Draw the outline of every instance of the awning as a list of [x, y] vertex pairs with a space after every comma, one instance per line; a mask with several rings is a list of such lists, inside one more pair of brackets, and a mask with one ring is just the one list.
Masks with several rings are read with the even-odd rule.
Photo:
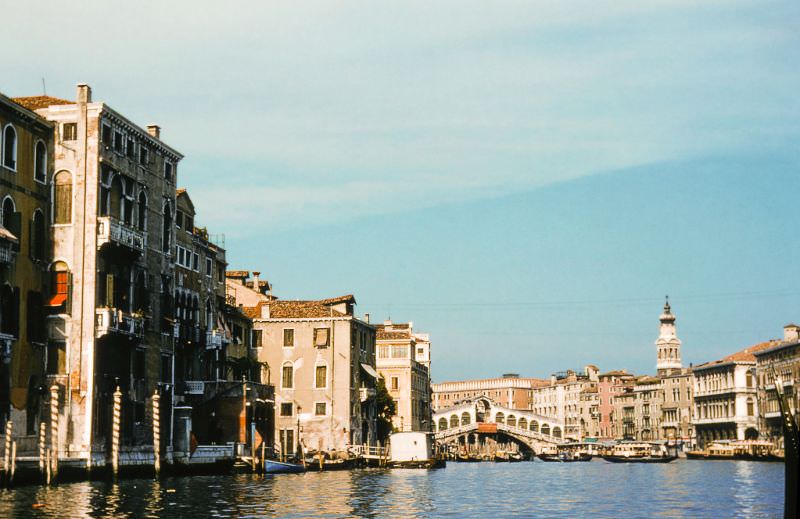
[[361, 366], [367, 374], [376, 379], [380, 378], [378, 374], [373, 367], [367, 364], [361, 362]]
[[67, 298], [67, 294], [62, 293], [60, 294], [56, 294], [48, 301], [47, 306], [56, 307], [61, 306], [65, 302]]
[[0, 238], [4, 239], [10, 242], [15, 244], [19, 242], [17, 237], [4, 226], [0, 225]]

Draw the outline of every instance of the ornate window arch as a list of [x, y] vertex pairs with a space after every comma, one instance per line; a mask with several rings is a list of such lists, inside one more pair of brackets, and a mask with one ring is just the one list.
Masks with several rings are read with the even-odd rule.
[[34, 150], [34, 180], [41, 183], [46, 183], [47, 173], [47, 149], [45, 143], [41, 139], [37, 139]]
[[17, 133], [13, 125], [9, 123], [3, 128], [2, 145], [2, 165], [7, 168], [13, 171], [17, 171]]

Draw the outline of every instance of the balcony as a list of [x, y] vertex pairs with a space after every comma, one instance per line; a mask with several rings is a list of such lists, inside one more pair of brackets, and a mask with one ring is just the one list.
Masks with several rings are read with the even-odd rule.
[[363, 387], [359, 389], [360, 399], [361, 402], [364, 402], [376, 396], [376, 392], [375, 388]]
[[10, 265], [14, 263], [16, 258], [16, 253], [11, 249], [7, 247], [0, 247], [0, 265]]
[[230, 343], [230, 340], [226, 334], [224, 330], [218, 329], [206, 332], [206, 349], [220, 349], [226, 344]]
[[144, 318], [129, 314], [117, 309], [111, 308], [98, 308], [96, 311], [96, 338], [100, 338], [105, 335], [115, 333], [129, 336], [140, 337], [144, 336]]
[[97, 237], [98, 249], [107, 243], [111, 243], [140, 253], [145, 251], [146, 245], [146, 233], [127, 224], [115, 218], [106, 216], [98, 218], [97, 229]]
[[203, 381], [184, 381], [184, 394], [193, 395], [204, 395], [204, 387], [205, 385]]

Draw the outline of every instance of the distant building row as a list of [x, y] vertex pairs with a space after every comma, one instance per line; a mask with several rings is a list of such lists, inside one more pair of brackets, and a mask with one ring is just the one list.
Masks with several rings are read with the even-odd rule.
[[552, 375], [550, 379], [522, 378], [512, 373], [496, 379], [474, 380], [433, 384], [433, 407], [435, 411], [452, 407], [463, 401], [485, 395], [504, 407], [529, 411], [561, 421], [565, 424], [564, 437], [577, 440], [592, 439], [678, 440], [703, 446], [714, 440], [761, 439], [780, 443], [780, 416], [778, 411], [773, 370], [777, 373], [795, 409], [800, 408], [796, 386], [800, 376], [800, 327], [792, 324], [785, 326], [783, 340], [774, 340], [752, 346], [719, 360], [688, 368], [682, 367], [680, 354], [681, 342], [676, 335], [675, 318], [667, 302], [660, 318], [660, 332], [657, 341], [657, 374], [653, 376], [636, 376], [625, 371], [600, 372], [596, 366], [587, 366], [581, 371], [570, 371]]

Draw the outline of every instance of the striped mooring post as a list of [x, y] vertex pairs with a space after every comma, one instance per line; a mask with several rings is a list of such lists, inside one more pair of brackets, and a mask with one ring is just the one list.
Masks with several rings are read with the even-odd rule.
[[119, 462], [119, 439], [120, 429], [121, 407], [121, 397], [122, 395], [118, 385], [113, 395], [113, 406], [112, 429], [112, 450], [111, 454], [112, 472], [114, 477], [118, 476]]
[[160, 470], [160, 397], [158, 393], [158, 389], [156, 389], [154, 393], [152, 401], [153, 413], [153, 438], [154, 460], [154, 468], [156, 477], [158, 477]]
[[51, 435], [50, 437], [51, 451], [50, 461], [51, 465], [50, 471], [52, 480], [56, 479], [58, 472], [58, 455], [59, 433], [59, 411], [58, 407], [59, 401], [59, 385], [53, 384], [50, 388], [50, 421]]
[[46, 422], [41, 420], [39, 428], [38, 450], [39, 458], [39, 466], [43, 481], [45, 480], [46, 470], [45, 471], [46, 455]]
[[3, 477], [5, 482], [8, 482], [9, 478], [10, 468], [11, 445], [12, 441], [11, 439], [13, 428], [13, 424], [11, 420], [7, 420], [5, 430], [4, 447], [3, 470]]

